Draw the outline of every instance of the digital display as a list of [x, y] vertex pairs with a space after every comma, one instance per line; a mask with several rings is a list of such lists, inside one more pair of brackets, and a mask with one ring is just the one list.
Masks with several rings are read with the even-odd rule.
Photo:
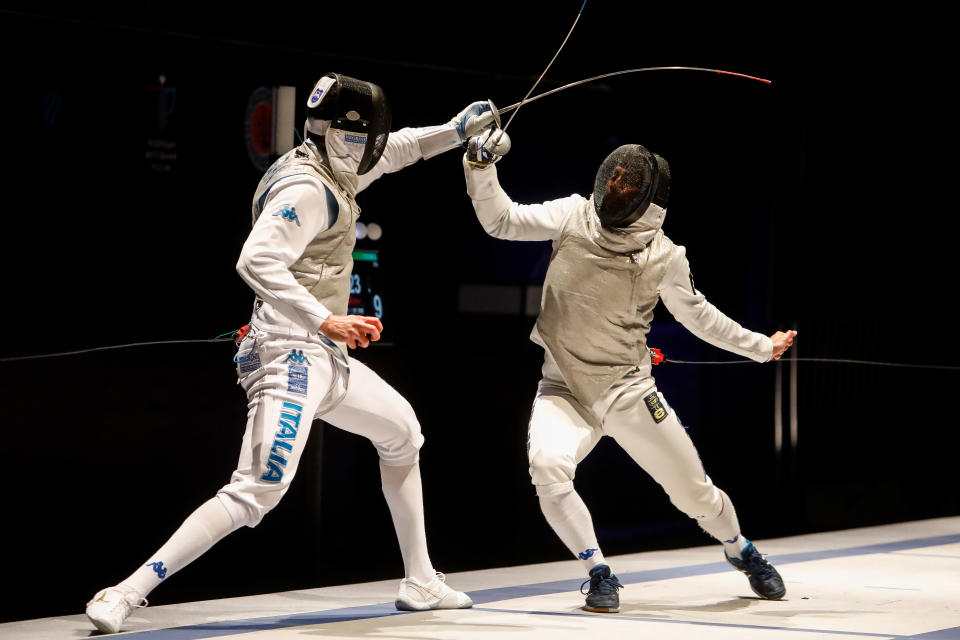
[[348, 314], [372, 316], [383, 319], [384, 315], [384, 303], [381, 278], [379, 250], [369, 249], [353, 250], [354, 265], [350, 280], [350, 294], [348, 304]]

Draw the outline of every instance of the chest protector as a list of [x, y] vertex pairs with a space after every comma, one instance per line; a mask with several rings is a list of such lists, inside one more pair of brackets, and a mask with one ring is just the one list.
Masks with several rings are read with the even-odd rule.
[[353, 266], [352, 252], [356, 241], [355, 225], [361, 211], [352, 196], [340, 187], [330, 170], [319, 161], [315, 146], [310, 140], [279, 158], [267, 171], [255, 191], [252, 212], [254, 223], [259, 216], [270, 192], [284, 187], [284, 180], [301, 175], [310, 175], [320, 180], [324, 187], [325, 202], [318, 202], [318, 206], [327, 206], [331, 221], [330, 227], [313, 238], [297, 261], [288, 268], [298, 283], [334, 314], [344, 316], [347, 312], [350, 286], [349, 282]]
[[617, 380], [638, 367], [650, 364], [646, 338], [659, 297], [657, 292], [676, 247], [661, 231], [657, 231], [652, 241], [641, 250], [630, 253], [617, 253], [598, 246], [588, 230], [586, 217], [591, 212], [584, 210], [568, 218], [555, 245], [544, 283], [542, 301], [535, 332], [554, 358], [568, 387], [581, 404], [588, 408]]

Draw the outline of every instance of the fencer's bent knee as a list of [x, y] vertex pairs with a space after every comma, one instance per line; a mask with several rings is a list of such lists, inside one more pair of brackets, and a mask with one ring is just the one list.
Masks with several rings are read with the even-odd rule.
[[399, 397], [396, 407], [396, 414], [388, 419], [395, 427], [389, 437], [383, 440], [374, 440], [373, 443], [383, 464], [389, 466], [405, 466], [419, 462], [419, 451], [423, 446], [425, 439], [422, 434], [420, 424], [412, 407], [407, 400]]
[[681, 490], [668, 491], [669, 500], [681, 511], [693, 518], [710, 518], [715, 517], [722, 511], [723, 501], [720, 491], [708, 478], [704, 481], [698, 482]]
[[541, 485], [535, 485], [536, 493], [541, 499], [550, 500], [557, 500], [574, 491], [573, 481]]
[[572, 457], [561, 453], [538, 450], [529, 458], [529, 471], [532, 483], [537, 486], [565, 483], [572, 483], [575, 473], [576, 464]]
[[285, 491], [278, 485], [275, 490], [254, 492], [232, 485], [222, 488], [217, 495], [224, 505], [237, 527], [246, 526], [251, 528], [256, 526], [262, 521], [263, 517], [279, 503]]
[[419, 439], [411, 438], [400, 441], [393, 441], [386, 443], [375, 443], [381, 463], [387, 466], [406, 466], [414, 464], [419, 461], [419, 451], [424, 442], [423, 436], [418, 434]]

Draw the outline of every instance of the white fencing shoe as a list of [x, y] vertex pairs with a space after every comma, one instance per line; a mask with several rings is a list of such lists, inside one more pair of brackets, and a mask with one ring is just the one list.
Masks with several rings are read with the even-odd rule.
[[442, 609], [456, 609], [469, 608], [473, 606], [472, 600], [464, 593], [456, 591], [445, 584], [445, 575], [437, 571], [434, 579], [428, 583], [422, 584], [412, 578], [406, 578], [401, 581], [395, 605], [398, 610], [411, 611]]
[[119, 585], [101, 590], [86, 605], [86, 615], [99, 631], [106, 633], [115, 633], [119, 631], [122, 624], [134, 608], [141, 608], [147, 606], [147, 600], [131, 589]]

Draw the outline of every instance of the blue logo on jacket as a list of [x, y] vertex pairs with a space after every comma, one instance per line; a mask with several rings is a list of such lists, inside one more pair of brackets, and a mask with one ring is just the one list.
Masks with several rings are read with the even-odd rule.
[[295, 210], [295, 207], [287, 205], [272, 215], [277, 216], [281, 216], [284, 220], [296, 222], [297, 226], [301, 226], [300, 222]]

